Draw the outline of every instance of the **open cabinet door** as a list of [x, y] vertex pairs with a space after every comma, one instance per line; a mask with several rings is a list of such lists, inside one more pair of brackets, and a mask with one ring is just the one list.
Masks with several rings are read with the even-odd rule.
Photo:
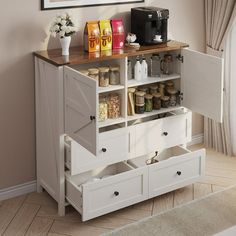
[[214, 120], [218, 122], [222, 122], [223, 116], [223, 59], [194, 51], [187, 49], [182, 49], [183, 61], [181, 65], [181, 89], [183, 93], [183, 100], [182, 105], [187, 108], [193, 111], [201, 114]]
[[95, 155], [97, 154], [97, 119], [96, 121], [97, 113], [97, 81], [94, 80], [69, 67], [65, 67], [64, 71], [65, 103], [65, 133], [89, 151]]

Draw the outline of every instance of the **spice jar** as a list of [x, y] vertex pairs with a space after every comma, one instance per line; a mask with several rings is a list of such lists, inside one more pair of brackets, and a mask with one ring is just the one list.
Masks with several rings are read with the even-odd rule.
[[163, 59], [161, 61], [161, 70], [163, 74], [169, 75], [169, 74], [173, 73], [173, 56], [171, 54], [167, 53], [168, 54], [165, 54]]
[[89, 74], [88, 70], [80, 70], [79, 72], [83, 74], [88, 76]]
[[145, 104], [135, 104], [135, 113], [138, 114], [143, 114], [145, 110]]
[[108, 105], [108, 118], [112, 119], [120, 117], [120, 98], [119, 94], [115, 93], [112, 93], [108, 95], [107, 103]]
[[158, 92], [158, 86], [157, 85], [153, 85], [149, 87], [150, 94], [152, 94], [152, 95]]
[[168, 81], [165, 83], [165, 87], [166, 95], [168, 95], [169, 97], [168, 90], [170, 89], [174, 89], [174, 82], [172, 81]]
[[105, 87], [109, 86], [109, 68], [107, 67], [100, 67], [99, 70], [99, 86], [101, 87]]
[[164, 83], [160, 83], [159, 86], [159, 91], [161, 95], [161, 97], [164, 97], [165, 95], [165, 84]]
[[96, 68], [90, 68], [89, 70], [88, 68], [89, 75], [90, 77], [98, 81], [99, 81], [99, 70]]
[[152, 101], [153, 97], [151, 94], [146, 94], [145, 97], [145, 111], [147, 112], [151, 112], [153, 109], [153, 99]]
[[145, 92], [140, 91], [136, 91], [138, 92], [135, 92], [135, 103], [138, 104], [144, 104], [145, 102], [144, 95], [145, 97]]
[[110, 84], [112, 85], [116, 85], [120, 84], [120, 70], [119, 66], [114, 66], [110, 67]]
[[156, 110], [162, 109], [161, 108], [161, 94], [160, 93], [157, 93], [153, 94], [153, 109]]
[[108, 119], [108, 107], [107, 102], [105, 97], [101, 98], [99, 100], [99, 122], [100, 122], [104, 121]]
[[168, 108], [169, 106], [170, 100], [169, 96], [163, 96], [165, 97], [161, 97], [161, 104], [162, 108]]
[[167, 92], [169, 94], [170, 100], [170, 106], [176, 106], [177, 104], [177, 95], [178, 91], [175, 89], [168, 89]]
[[146, 94], [150, 93], [149, 92], [149, 87], [147, 87], [141, 86], [143, 87], [138, 87], [138, 90], [144, 92]]

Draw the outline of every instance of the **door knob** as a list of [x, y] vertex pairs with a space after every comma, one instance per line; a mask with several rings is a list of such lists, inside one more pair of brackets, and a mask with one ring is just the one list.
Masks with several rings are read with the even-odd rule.
[[168, 132], [163, 132], [164, 137], [165, 136], [168, 136]]
[[119, 192], [117, 191], [115, 191], [114, 194], [115, 196], [119, 196]]
[[106, 148], [102, 148], [102, 152], [106, 153], [105, 152], [108, 150]]
[[183, 173], [181, 171], [177, 171], [177, 175], [179, 176]]
[[92, 121], [96, 119], [96, 117], [94, 116], [90, 116], [90, 120]]

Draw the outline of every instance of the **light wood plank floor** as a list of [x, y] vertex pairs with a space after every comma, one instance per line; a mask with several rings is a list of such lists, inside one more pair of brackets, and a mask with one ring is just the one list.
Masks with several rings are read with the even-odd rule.
[[[46, 235], [51, 236], [95, 236], [108, 231], [159, 213], [188, 202], [205, 196], [213, 192], [219, 191], [236, 184], [236, 158], [227, 157], [207, 148], [206, 171], [206, 177], [200, 182], [152, 199], [126, 208], [83, 223], [80, 216], [71, 206], [67, 207], [67, 213], [65, 217], [59, 217], [57, 214], [57, 206], [54, 200], [45, 192], [41, 194], [33, 193], [0, 202], [0, 235], [9, 236], [19, 236], [23, 235], [30, 236], [38, 235], [42, 236]], [[190, 148], [194, 150], [203, 146], [197, 145]]]

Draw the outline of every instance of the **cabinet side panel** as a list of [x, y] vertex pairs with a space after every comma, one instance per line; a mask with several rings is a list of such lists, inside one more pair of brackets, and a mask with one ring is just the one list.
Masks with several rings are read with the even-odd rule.
[[56, 67], [46, 62], [36, 58], [35, 63], [36, 74], [35, 78], [36, 114], [36, 146], [37, 168], [37, 180], [38, 186], [43, 186], [53, 198], [59, 202], [62, 197], [59, 195], [63, 195], [64, 187], [60, 188], [64, 185], [64, 173], [62, 176], [63, 166], [63, 155], [64, 151], [63, 144], [64, 125], [63, 124], [64, 120], [63, 115], [63, 67]]

